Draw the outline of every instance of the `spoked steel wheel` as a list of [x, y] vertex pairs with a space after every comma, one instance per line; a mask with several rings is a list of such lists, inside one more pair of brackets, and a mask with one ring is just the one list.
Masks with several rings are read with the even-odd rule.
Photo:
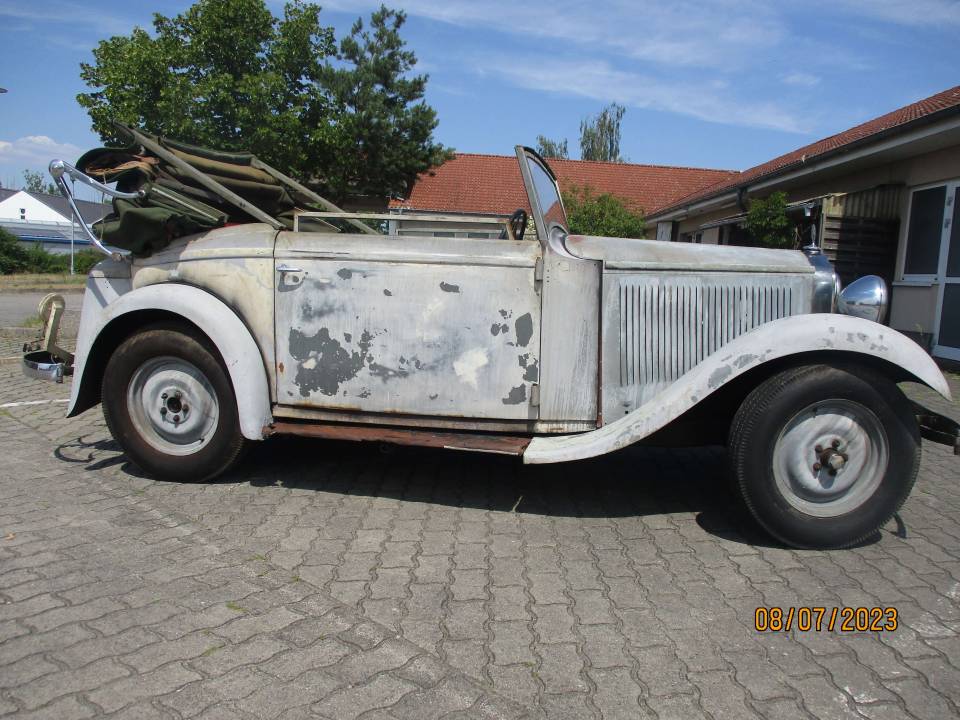
[[146, 442], [159, 451], [170, 455], [187, 455], [197, 452], [216, 430], [220, 415], [217, 395], [210, 381], [195, 365], [181, 358], [164, 356], [147, 360], [134, 373], [128, 386], [127, 395], [128, 412], [136, 430]]
[[227, 470], [239, 457], [245, 445], [239, 426], [236, 400], [230, 379], [217, 352], [205, 338], [189, 328], [163, 327], [141, 331], [126, 340], [111, 355], [104, 374], [102, 393], [104, 415], [111, 433], [134, 463], [154, 477], [171, 480], [200, 481], [209, 479]]
[[810, 365], [784, 370], [758, 385], [742, 403], [731, 425], [728, 447], [732, 473], [746, 506], [761, 525], [781, 541], [797, 547], [835, 548], [853, 545], [875, 534], [904, 503], [916, 479], [920, 455], [919, 429], [910, 404], [892, 381], [868, 368], [820, 365]]
[[848, 400], [833, 399], [809, 405], [789, 420], [777, 439], [774, 449], [773, 470], [775, 481], [785, 500], [800, 511], [816, 517], [835, 517], [851, 511], [863, 504], [875, 492], [886, 472], [889, 462], [889, 450], [887, 436], [877, 416], [863, 405]]

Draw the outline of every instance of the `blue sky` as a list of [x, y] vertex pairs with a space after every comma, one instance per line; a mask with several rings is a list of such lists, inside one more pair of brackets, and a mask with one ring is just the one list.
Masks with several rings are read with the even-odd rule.
[[[580, 120], [613, 100], [626, 106], [621, 153], [630, 162], [742, 169], [959, 83], [960, 2], [953, 0], [807, 0], [803, 2], [594, 0], [397, 0], [386, 3], [409, 13], [404, 35], [429, 77], [427, 100], [439, 113], [438, 140], [461, 151], [508, 154], [515, 143], [534, 144], [538, 134], [567, 139], [576, 158]], [[19, 181], [23, 168], [43, 169], [54, 155], [72, 159], [98, 142], [74, 96], [83, 89], [78, 67], [101, 37], [128, 33], [136, 23], [149, 28], [153, 10], [172, 16], [190, 4], [171, 0], [150, 1], [0, 0], [0, 86], [10, 91], [0, 96], [0, 180], [6, 187]], [[323, 4], [325, 21], [343, 33], [358, 15], [367, 15], [379, 2], [335, 0]], [[276, 13], [283, 3], [269, 2]]]

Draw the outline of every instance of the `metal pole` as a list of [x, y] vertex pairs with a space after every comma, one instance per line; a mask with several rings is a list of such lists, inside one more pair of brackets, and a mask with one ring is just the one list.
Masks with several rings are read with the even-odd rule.
[[[75, 224], [75, 213], [71, 205], [71, 233], [70, 256], [70, 272], [71, 276], [75, 274], [74, 257]], [[74, 192], [75, 194], [75, 181], [71, 180]]]

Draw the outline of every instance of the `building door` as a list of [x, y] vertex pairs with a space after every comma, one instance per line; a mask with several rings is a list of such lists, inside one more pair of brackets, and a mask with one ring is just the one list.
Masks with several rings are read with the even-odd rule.
[[960, 180], [912, 190], [902, 274], [905, 280], [930, 283], [931, 297], [936, 302], [932, 328], [933, 336], [933, 355], [960, 361]]

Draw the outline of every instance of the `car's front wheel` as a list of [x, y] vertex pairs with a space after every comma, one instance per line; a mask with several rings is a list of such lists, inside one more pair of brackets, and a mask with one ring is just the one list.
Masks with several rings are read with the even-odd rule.
[[920, 461], [920, 434], [910, 404], [892, 381], [867, 369], [812, 365], [787, 370], [768, 379], [751, 392], [736, 414], [730, 431], [729, 453], [733, 477], [747, 507], [762, 526], [781, 541], [797, 547], [833, 548], [854, 545], [875, 533], [903, 505], [915, 481]]
[[204, 339], [182, 328], [165, 328], [147, 329], [128, 338], [113, 353], [105, 370], [102, 391], [103, 411], [109, 430], [131, 460], [151, 476], [166, 480], [205, 481], [225, 471], [239, 458], [244, 446], [244, 439], [240, 431], [235, 397], [230, 380], [218, 356]]

